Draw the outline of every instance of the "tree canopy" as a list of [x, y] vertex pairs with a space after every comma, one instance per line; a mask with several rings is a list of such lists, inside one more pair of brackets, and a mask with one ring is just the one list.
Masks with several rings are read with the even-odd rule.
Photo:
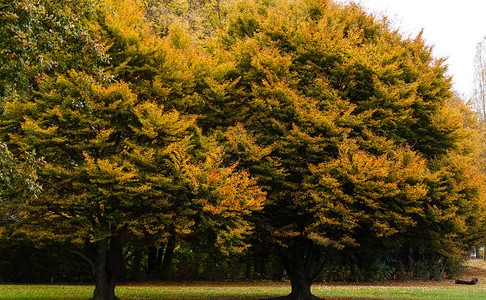
[[212, 128], [230, 135], [226, 140], [228, 153], [241, 159], [241, 165], [248, 167], [268, 193], [264, 211], [256, 214], [261, 242], [272, 242], [280, 253], [292, 282], [292, 292], [288, 299], [310, 299], [310, 283], [314, 277], [314, 259], [319, 258], [320, 249], [352, 247], [377, 243], [383, 246], [398, 247], [411, 243], [416, 246], [433, 248], [445, 254], [460, 250], [460, 236], [480, 226], [484, 216], [484, 200], [482, 179], [467, 141], [472, 132], [464, 127], [459, 112], [449, 103], [453, 97], [444, 62], [433, 57], [421, 36], [406, 39], [383, 22], [367, 14], [357, 5], [341, 6], [329, 1], [247, 1], [237, 3], [227, 21], [226, 29], [208, 47], [219, 67], [215, 70], [202, 117], [198, 122], [205, 128]]
[[78, 245], [77, 253], [90, 263], [97, 282], [93, 299], [116, 299], [114, 289], [118, 271], [124, 259], [140, 249], [171, 239], [183, 241], [191, 234], [210, 239], [224, 254], [247, 250], [249, 234], [260, 247], [277, 252], [291, 280], [292, 292], [287, 299], [314, 299], [309, 288], [321, 269], [320, 264], [334, 251], [368, 249], [424, 249], [449, 258], [463, 250], [463, 243], [484, 221], [484, 184], [479, 141], [466, 106], [452, 92], [444, 60], [435, 59], [422, 37], [405, 37], [357, 5], [339, 5], [330, 0], [255, 0], [224, 3], [217, 1], [176, 1], [96, 0], [73, 1], [16, 0], [0, 4], [0, 104], [0, 141], [6, 144], [1, 176], [16, 164], [11, 152], [22, 161], [25, 152], [38, 156], [26, 158], [43, 163], [37, 173], [25, 166], [44, 191], [23, 204], [18, 232], [43, 239], [57, 239]]

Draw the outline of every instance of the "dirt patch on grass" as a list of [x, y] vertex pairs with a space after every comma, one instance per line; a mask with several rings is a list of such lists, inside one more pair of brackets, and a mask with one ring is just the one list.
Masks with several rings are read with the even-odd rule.
[[482, 259], [470, 259], [469, 261], [468, 259], [466, 266], [467, 266], [466, 271], [463, 276], [464, 277], [475, 277], [483, 281], [486, 281], [486, 262]]
[[486, 261], [483, 260], [485, 259], [471, 259], [467, 261], [466, 266], [466, 270], [463, 275], [461, 275], [462, 280], [463, 279], [470, 279], [474, 278], [474, 277], [479, 279], [477, 285], [486, 285]]

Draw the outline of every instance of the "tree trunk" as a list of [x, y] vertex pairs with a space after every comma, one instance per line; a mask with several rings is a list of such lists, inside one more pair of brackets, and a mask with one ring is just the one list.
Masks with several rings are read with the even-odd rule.
[[165, 243], [161, 243], [157, 251], [156, 262], [156, 268], [158, 269], [162, 268], [162, 262], [164, 255]]
[[98, 242], [97, 245], [98, 251], [95, 263], [95, 289], [92, 300], [119, 300], [115, 295], [116, 277], [122, 262], [122, 245], [116, 238], [107, 238]]
[[[311, 300], [322, 299], [315, 296], [311, 293], [311, 286], [315, 278], [319, 272], [319, 268], [316, 270], [316, 266], [319, 260], [320, 255], [316, 247], [310, 241], [306, 241], [301, 244], [294, 245], [292, 248], [281, 250], [280, 255], [286, 271], [291, 281], [291, 293], [286, 296], [275, 298], [273, 299], [298, 300]], [[312, 271], [317, 271], [316, 274]]]
[[173, 233], [168, 239], [167, 245], [163, 259], [162, 266], [161, 274], [163, 279], [166, 279], [168, 270], [172, 261], [176, 243], [175, 233]]
[[132, 264], [129, 275], [131, 280], [136, 281], [141, 281], [145, 278], [144, 271], [145, 271], [142, 265], [142, 263], [144, 252], [140, 250], [134, 250], [133, 258], [132, 260]]
[[291, 276], [290, 274], [291, 286], [291, 293], [287, 296], [284, 298], [287, 299], [304, 300], [319, 299], [321, 299], [311, 294], [311, 287], [312, 283], [308, 279], [303, 276], [299, 274], [292, 274]]
[[154, 272], [156, 268], [157, 256], [157, 247], [155, 246], [150, 246], [148, 249], [147, 271], [147, 275], [152, 275]]

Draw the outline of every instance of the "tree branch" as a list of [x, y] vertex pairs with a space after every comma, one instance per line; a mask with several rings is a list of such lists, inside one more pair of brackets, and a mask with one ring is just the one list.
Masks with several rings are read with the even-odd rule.
[[87, 256], [80, 252], [78, 251], [72, 250], [69, 252], [76, 254], [80, 256], [84, 259], [91, 265], [93, 274], [97, 273], [96, 272], [96, 266], [93, 260], [89, 259]]
[[321, 273], [323, 268], [325, 264], [325, 260], [323, 260], [319, 265], [318, 269], [316, 270], [314, 274], [312, 274], [311, 279], [312, 282], [314, 282]]

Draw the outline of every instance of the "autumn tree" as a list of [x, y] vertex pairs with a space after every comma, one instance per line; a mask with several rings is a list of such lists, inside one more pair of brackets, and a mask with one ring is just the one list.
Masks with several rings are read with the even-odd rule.
[[231, 10], [225, 32], [206, 45], [215, 60], [212, 80], [206, 80], [205, 101], [198, 123], [205, 130], [213, 130], [226, 145], [227, 159], [238, 158], [241, 166], [248, 168], [268, 193], [263, 212], [253, 214], [258, 225], [255, 236], [262, 244], [278, 253], [291, 280], [292, 293], [283, 299], [314, 299], [310, 287], [330, 249], [352, 248], [377, 243], [389, 249], [395, 249], [407, 243], [428, 247], [447, 255], [461, 250], [461, 237], [481, 222], [484, 211], [484, 199], [481, 176], [471, 157], [473, 151], [467, 141], [472, 132], [462, 126], [460, 114], [446, 103], [452, 98], [450, 79], [444, 75], [446, 67], [443, 61], [435, 59], [421, 37], [405, 38], [388, 26], [386, 22], [367, 15], [358, 5], [340, 6], [330, 1], [252, 1], [238, 2]]
[[[43, 157], [45, 162], [38, 175], [44, 192], [23, 207], [22, 232], [29, 236], [77, 243], [81, 249], [75, 252], [91, 264], [95, 280], [94, 299], [116, 299], [115, 288], [118, 272], [123, 262], [136, 247], [142, 247], [165, 240], [173, 232], [182, 235], [189, 233], [197, 222], [207, 222], [206, 226], [217, 236], [217, 245], [224, 251], [240, 251], [246, 247], [243, 240], [252, 228], [244, 216], [260, 209], [264, 194], [246, 171], [237, 170], [236, 160], [231, 163], [223, 162], [224, 151], [213, 138], [203, 136], [197, 127], [194, 116], [180, 109], [197, 99], [193, 88], [195, 79], [189, 64], [185, 64], [197, 55], [181, 48], [181, 35], [170, 35], [162, 39], [152, 34], [149, 24], [144, 21], [142, 7], [135, 1], [106, 1], [88, 7], [90, 11], [71, 32], [82, 32], [86, 39], [96, 41], [97, 51], [91, 56], [66, 39], [61, 43], [73, 46], [55, 58], [60, 67], [50, 72], [40, 69], [34, 85], [17, 88], [25, 93], [21, 98], [13, 94], [4, 98], [4, 114], [0, 117], [1, 139], [17, 152], [32, 151]], [[41, 12], [35, 22], [55, 17], [58, 10]], [[26, 1], [41, 10], [49, 6], [50, 2]], [[70, 2], [56, 7], [71, 11]], [[186, 47], [191, 50], [190, 39], [186, 39]]]

